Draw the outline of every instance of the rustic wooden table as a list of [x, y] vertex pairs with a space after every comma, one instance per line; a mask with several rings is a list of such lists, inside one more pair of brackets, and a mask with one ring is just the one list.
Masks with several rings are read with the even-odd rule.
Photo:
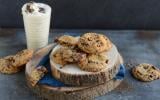
[[[158, 80], [152, 82], [148, 82], [146, 83], [135, 80], [130, 73], [130, 69], [136, 64], [145, 62], [147, 63], [151, 63], [155, 65], [160, 67], [160, 31], [131, 31], [127, 30], [123, 31], [123, 30], [119, 31], [99, 30], [53, 30], [55, 31], [51, 31], [50, 38], [50, 42], [57, 36], [64, 34], [77, 35], [79, 35], [85, 32], [98, 32], [106, 34], [117, 46], [124, 59], [127, 70], [126, 76], [125, 79], [120, 86], [111, 92], [103, 96], [95, 98], [97, 100], [129, 100], [160, 100], [160, 81]], [[13, 75], [8, 75], [0, 74], [0, 100], [39, 100], [39, 98], [30, 91], [26, 84], [25, 79], [24, 71], [21, 72]], [[7, 56], [5, 55], [13, 54], [20, 50], [21, 50], [27, 47], [26, 46], [24, 30], [20, 29], [0, 29], [0, 56]]]

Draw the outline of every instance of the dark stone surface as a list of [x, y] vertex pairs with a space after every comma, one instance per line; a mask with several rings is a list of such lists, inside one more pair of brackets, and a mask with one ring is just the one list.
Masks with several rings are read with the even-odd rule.
[[[52, 28], [64, 28], [93, 28], [98, 29], [96, 28], [103, 29], [160, 29], [160, 15], [159, 11], [160, 7], [160, 1], [158, 0], [106, 0], [35, 0], [33, 1], [43, 2], [48, 4], [53, 7], [52, 22]], [[0, 0], [0, 27], [23, 27], [22, 17], [21, 12], [21, 8], [23, 4], [29, 1], [30, 0]]]
[[[151, 82], [142, 82], [138, 81], [131, 76], [130, 71], [132, 67], [142, 62], [154, 64], [156, 66], [160, 67], [160, 31], [116, 31], [94, 30], [55, 30], [51, 32], [50, 37], [50, 42], [57, 36], [64, 34], [79, 35], [85, 32], [98, 32], [106, 34], [117, 46], [119, 51], [122, 55], [124, 58], [125, 63], [127, 70], [126, 76], [125, 79], [120, 86], [111, 92], [103, 96], [95, 98], [97, 100], [129, 100], [160, 100], [160, 88], [159, 83], [160, 85], [160, 80], [158, 80]], [[25, 78], [24, 71], [21, 72], [13, 75], [8, 75], [0, 74], [0, 100], [40, 100], [37, 96], [33, 94], [27, 86], [26, 83]], [[25, 44], [24, 30], [8, 29], [0, 29], [0, 57], [5, 56], [11, 54], [13, 54], [22, 49], [26, 47]]]

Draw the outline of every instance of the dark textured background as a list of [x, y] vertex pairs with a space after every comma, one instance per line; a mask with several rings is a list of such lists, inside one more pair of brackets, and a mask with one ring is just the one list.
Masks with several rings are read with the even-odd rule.
[[[44, 2], [52, 6], [53, 10], [54, 16], [52, 16], [52, 25], [51, 23], [52, 28], [88, 28], [109, 29], [160, 29], [160, 0], [36, 0], [34, 1]], [[0, 0], [0, 27], [14, 27], [19, 28], [23, 27], [23, 25], [21, 13], [21, 6], [26, 2], [30, 0]]]

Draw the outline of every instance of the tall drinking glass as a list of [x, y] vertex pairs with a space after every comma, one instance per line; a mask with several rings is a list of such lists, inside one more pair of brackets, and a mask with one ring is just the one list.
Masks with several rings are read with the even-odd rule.
[[[49, 5], [42, 3], [35, 3], [35, 5], [31, 6], [30, 11], [32, 12], [28, 12], [27, 9], [28, 6], [27, 3], [23, 5], [22, 10], [23, 20], [24, 24], [25, 32], [27, 43], [27, 48], [30, 49], [35, 49], [35, 50], [42, 47], [46, 46], [48, 43], [49, 33], [50, 25], [51, 11], [51, 7]], [[37, 9], [35, 8], [38, 7]]]

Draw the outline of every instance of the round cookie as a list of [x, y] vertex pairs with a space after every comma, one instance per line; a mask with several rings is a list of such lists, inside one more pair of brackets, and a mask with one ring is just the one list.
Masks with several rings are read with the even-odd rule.
[[67, 35], [64, 35], [60, 37], [55, 40], [55, 41], [64, 46], [70, 46], [68, 47], [72, 46], [76, 46], [78, 42], [78, 39], [75, 37]]
[[106, 68], [106, 66], [108, 62], [108, 60], [106, 56], [105, 57], [103, 53], [99, 54], [89, 54], [88, 56], [81, 59], [78, 64], [80, 68], [81, 69], [85, 71], [93, 72], [97, 72], [102, 70], [102, 69]]
[[101, 52], [109, 50], [112, 46], [112, 44], [109, 39], [105, 36], [101, 34], [93, 33], [87, 33], [83, 35], [82, 35], [79, 40], [78, 43], [78, 47], [82, 50], [87, 53], [92, 53], [90, 54], [97, 53], [101, 53]]
[[139, 80], [147, 82], [148, 81], [152, 81], [160, 78], [160, 73], [159, 69], [154, 66], [150, 64], [149, 64], [144, 63], [140, 64], [132, 69], [132, 72], [133, 76]]

